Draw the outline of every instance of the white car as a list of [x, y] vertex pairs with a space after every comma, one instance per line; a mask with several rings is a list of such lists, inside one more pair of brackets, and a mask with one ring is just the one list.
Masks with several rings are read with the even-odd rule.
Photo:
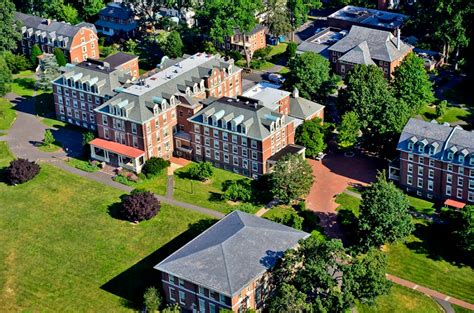
[[277, 73], [271, 73], [269, 74], [268, 75], [268, 80], [274, 83], [278, 84], [282, 84], [286, 81], [285, 80], [282, 75], [281, 75]]

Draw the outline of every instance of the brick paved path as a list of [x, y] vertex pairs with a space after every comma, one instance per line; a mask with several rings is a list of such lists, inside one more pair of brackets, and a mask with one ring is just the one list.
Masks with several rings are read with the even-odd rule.
[[397, 277], [386, 273], [386, 277], [391, 281], [397, 284], [423, 293], [431, 297], [440, 299], [462, 307], [470, 310], [474, 310], [474, 305], [458, 299], [449, 296], [441, 293], [437, 291], [418, 285], [414, 283]]

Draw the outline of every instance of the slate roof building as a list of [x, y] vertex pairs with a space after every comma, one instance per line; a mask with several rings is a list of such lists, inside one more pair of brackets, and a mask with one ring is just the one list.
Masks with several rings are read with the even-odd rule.
[[74, 63], [78, 63], [90, 59], [99, 59], [99, 53], [98, 38], [94, 25], [86, 23], [81, 23], [74, 26], [64, 22], [54, 21], [37, 16], [25, 14], [20, 12], [15, 12], [15, 18], [22, 24], [21, 29], [22, 38], [19, 43], [19, 49], [23, 54], [28, 55], [31, 53], [31, 49], [34, 44], [38, 44], [43, 53], [53, 53], [55, 48], [61, 49], [69, 62]]
[[262, 309], [264, 301], [270, 292], [269, 279], [269, 271], [284, 254], [286, 250], [296, 247], [299, 240], [307, 238], [310, 234], [256, 216], [238, 211], [234, 211], [212, 226], [154, 267], [161, 272], [162, 285], [166, 296], [166, 302], [178, 304], [183, 311], [206, 312], [218, 312], [222, 309], [229, 309], [235, 312], [239, 312], [249, 309]]
[[101, 10], [98, 14], [99, 18], [95, 24], [98, 32], [106, 36], [110, 36], [119, 35], [126, 38], [134, 36], [137, 28], [137, 23], [134, 19], [134, 14], [132, 10], [122, 3], [111, 2], [113, 3], [108, 3], [106, 7]]
[[357, 26], [353, 26], [347, 35], [328, 48], [330, 61], [334, 66], [337, 73], [343, 76], [356, 64], [371, 65], [378, 65], [382, 70], [386, 78], [390, 78], [395, 69], [405, 57], [409, 53], [413, 50], [413, 47], [403, 42], [400, 38], [400, 33], [395, 37], [391, 32]]
[[474, 132], [463, 130], [460, 126], [452, 127], [447, 124], [440, 125], [436, 121], [428, 122], [416, 119], [410, 119], [401, 133], [397, 148], [400, 153], [399, 159], [391, 163], [389, 170], [389, 178], [398, 181], [401, 187], [408, 191], [415, 192], [419, 195], [432, 199], [444, 200], [449, 199], [464, 203], [474, 203]]

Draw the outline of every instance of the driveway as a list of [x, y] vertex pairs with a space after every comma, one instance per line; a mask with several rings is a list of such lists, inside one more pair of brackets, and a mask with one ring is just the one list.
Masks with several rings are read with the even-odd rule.
[[332, 237], [341, 237], [341, 233], [338, 225], [336, 221], [336, 209], [338, 205], [335, 201], [336, 196], [341, 193], [349, 186], [364, 186], [374, 181], [376, 177], [377, 169], [384, 169], [383, 163], [376, 159], [372, 159], [364, 156], [345, 157], [342, 153], [334, 152], [329, 152], [322, 161], [308, 160], [313, 169], [313, 174], [315, 177], [315, 181], [306, 200], [307, 208], [317, 213], [321, 220], [321, 225], [324, 227], [327, 234]]

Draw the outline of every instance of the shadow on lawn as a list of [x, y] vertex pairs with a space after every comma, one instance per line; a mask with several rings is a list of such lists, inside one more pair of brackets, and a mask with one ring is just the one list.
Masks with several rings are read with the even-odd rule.
[[214, 219], [202, 219], [197, 222], [190, 224], [188, 230], [182, 233], [166, 244], [137, 263], [125, 271], [103, 284], [100, 288], [122, 298], [122, 303], [125, 307], [137, 309], [141, 309], [143, 298], [143, 294], [146, 288], [150, 286], [155, 286], [161, 289], [161, 280], [159, 271], [155, 270], [153, 267], [195, 237], [217, 221]]
[[414, 241], [406, 243], [406, 246], [417, 253], [424, 254], [431, 259], [438, 261], [443, 260], [448, 262], [456, 266], [461, 267], [465, 265], [474, 266], [474, 260], [464, 252], [461, 252], [456, 246], [455, 241], [449, 227], [449, 224], [443, 224], [429, 223], [425, 224], [419, 223], [415, 225], [415, 231], [412, 233], [421, 241]]

